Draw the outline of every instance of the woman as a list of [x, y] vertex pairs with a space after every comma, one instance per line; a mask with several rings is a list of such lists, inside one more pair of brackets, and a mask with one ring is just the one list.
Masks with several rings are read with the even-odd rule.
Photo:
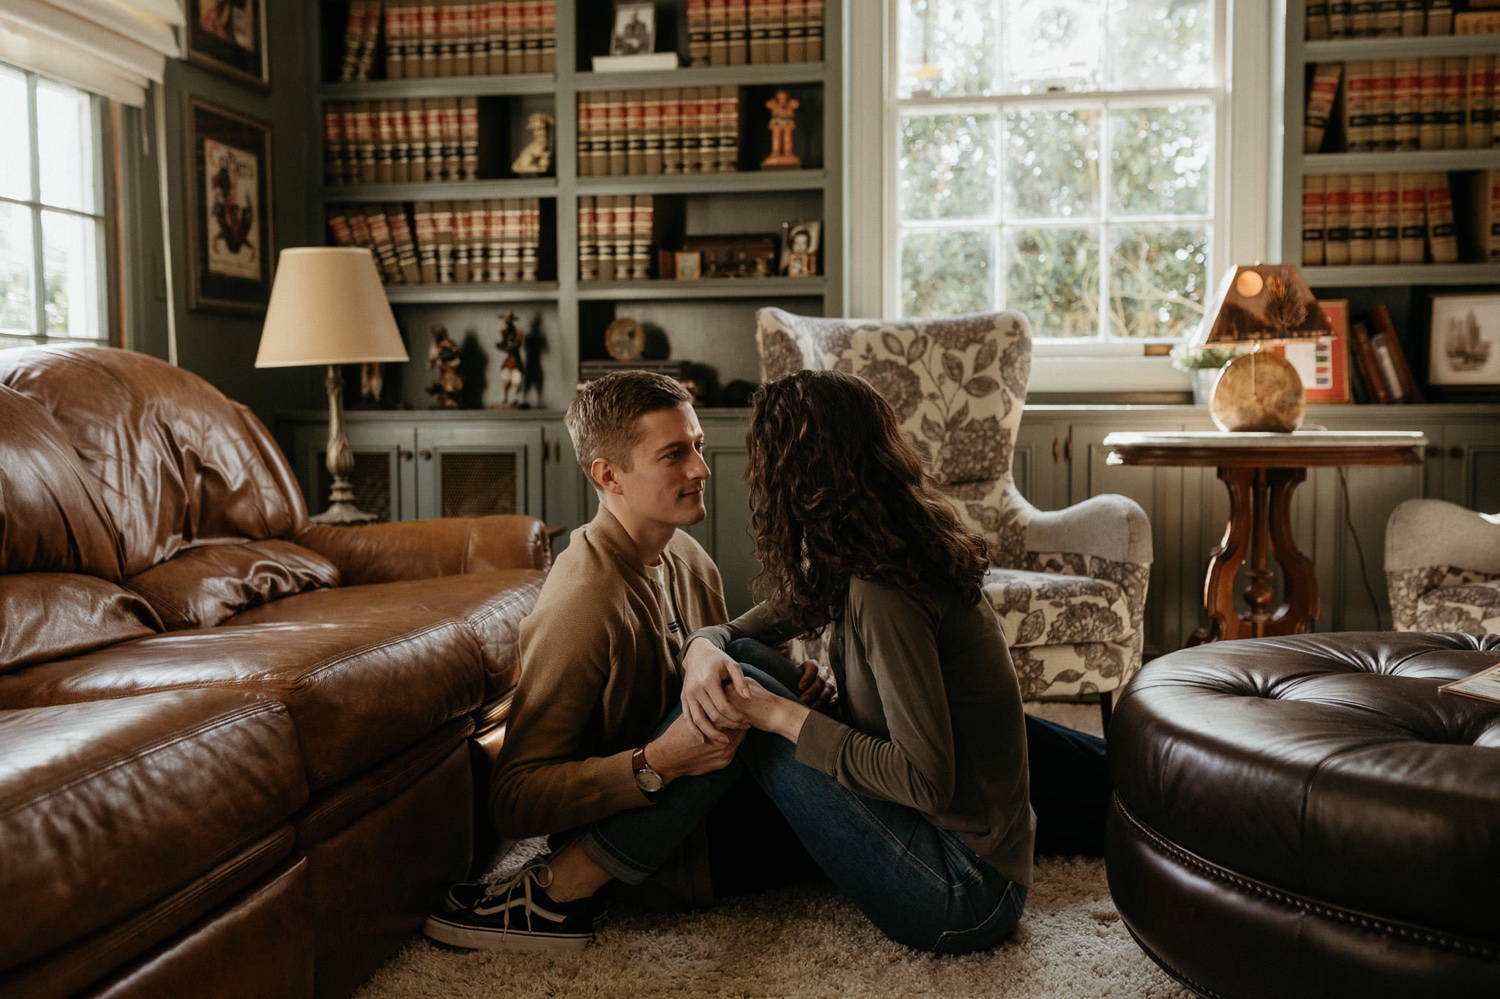
[[[1026, 739], [1018, 682], [997, 618], [979, 588], [987, 567], [985, 541], [967, 529], [925, 474], [920, 456], [902, 435], [893, 411], [868, 383], [851, 374], [825, 371], [797, 373], [762, 386], [753, 398], [748, 443], [750, 502], [765, 601], [729, 624], [695, 632], [685, 653], [684, 711], [705, 739], [747, 723], [769, 735], [746, 740], [739, 753], [821, 867], [883, 932], [910, 947], [940, 953], [964, 953], [991, 948], [1011, 934], [1021, 915], [1032, 873], [1034, 819], [1029, 805]], [[826, 627], [839, 697], [830, 714], [814, 712], [773, 681], [744, 678], [737, 662], [756, 665], [778, 656], [768, 646]]]

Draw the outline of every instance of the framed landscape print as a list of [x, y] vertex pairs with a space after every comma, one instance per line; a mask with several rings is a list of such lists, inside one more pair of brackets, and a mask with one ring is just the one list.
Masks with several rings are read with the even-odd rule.
[[1500, 341], [1500, 293], [1435, 295], [1431, 299], [1429, 330], [1428, 384], [1449, 389], [1493, 389], [1500, 386], [1500, 350], [1496, 346]]
[[188, 0], [186, 49], [189, 61], [261, 89], [269, 89], [269, 75], [266, 45], [266, 0]]
[[185, 95], [183, 123], [189, 261], [188, 306], [193, 309], [263, 310], [268, 302], [274, 258], [270, 192], [271, 137], [268, 124]]

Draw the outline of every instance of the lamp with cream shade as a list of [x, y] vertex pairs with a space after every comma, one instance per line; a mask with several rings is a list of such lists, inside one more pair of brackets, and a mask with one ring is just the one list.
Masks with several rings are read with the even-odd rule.
[[344, 424], [340, 365], [407, 361], [408, 355], [387, 299], [374, 258], [367, 247], [300, 247], [281, 250], [255, 364], [257, 368], [314, 365], [327, 365], [326, 386], [330, 414], [326, 462], [332, 481], [328, 510], [310, 519], [319, 524], [358, 524], [378, 519], [358, 509], [349, 478], [355, 465]]

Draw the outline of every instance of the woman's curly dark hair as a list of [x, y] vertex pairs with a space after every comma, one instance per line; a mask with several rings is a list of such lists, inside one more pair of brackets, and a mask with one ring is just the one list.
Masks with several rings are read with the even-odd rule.
[[814, 632], [841, 616], [851, 578], [874, 579], [918, 594], [924, 590], [957, 591], [976, 603], [988, 564], [985, 539], [965, 527], [925, 470], [919, 453], [906, 439], [889, 404], [862, 377], [835, 371], [803, 371], [766, 383], [755, 391], [747, 436], [749, 501], [760, 571], [755, 581], [761, 598], [800, 628]]

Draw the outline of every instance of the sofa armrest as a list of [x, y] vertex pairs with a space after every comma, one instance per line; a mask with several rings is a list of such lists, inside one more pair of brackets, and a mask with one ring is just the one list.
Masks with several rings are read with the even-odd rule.
[[475, 518], [445, 518], [354, 526], [312, 525], [293, 540], [331, 560], [339, 569], [345, 584], [355, 585], [509, 569], [549, 569], [551, 562], [551, 543], [544, 523], [527, 515], [495, 515]]
[[1100, 494], [1060, 510], [1031, 512], [1025, 526], [1025, 545], [1028, 555], [1059, 553], [1076, 554], [1109, 561], [1149, 566], [1154, 555], [1150, 523], [1144, 510], [1136, 501], [1119, 494]]
[[1440, 566], [1471, 570], [1489, 575], [1500, 575], [1500, 518], [1479, 513], [1446, 501], [1434, 499], [1411, 499], [1398, 504], [1388, 520], [1385, 538], [1385, 569], [1389, 572]]

